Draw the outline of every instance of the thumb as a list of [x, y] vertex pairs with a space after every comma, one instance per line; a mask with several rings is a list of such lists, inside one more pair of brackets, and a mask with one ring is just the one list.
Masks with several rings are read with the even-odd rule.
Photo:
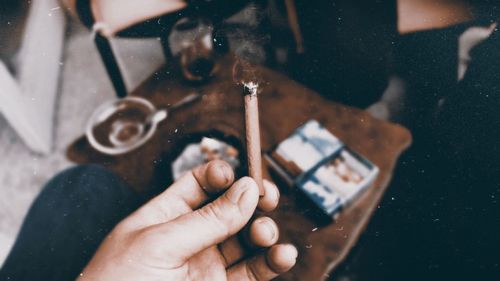
[[248, 177], [246, 177], [237, 181], [232, 187], [216, 200], [200, 209], [179, 217], [173, 221], [155, 226], [153, 231], [161, 235], [166, 243], [162, 243], [166, 248], [164, 253], [166, 257], [172, 257], [178, 262], [183, 263], [199, 252], [207, 248], [222, 242], [242, 229], [247, 223], [254, 213], [258, 203], [259, 195], [258, 187], [254, 180]]

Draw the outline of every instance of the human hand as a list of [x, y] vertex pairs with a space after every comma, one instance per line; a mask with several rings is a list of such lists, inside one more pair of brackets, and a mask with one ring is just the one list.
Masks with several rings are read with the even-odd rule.
[[[181, 178], [161, 194], [153, 199], [120, 223], [116, 227], [105, 240], [80, 276], [78, 281], [91, 280], [213, 280], [217, 281], [250, 280], [269, 280], [290, 269], [295, 263], [298, 251], [293, 246], [276, 244], [279, 235], [277, 226], [272, 219], [265, 217], [258, 218], [250, 225], [248, 236], [253, 247], [271, 247], [257, 254], [248, 251], [249, 247], [236, 234], [249, 222], [258, 204], [262, 209], [269, 210], [274, 209], [277, 205], [279, 194], [276, 186], [268, 182], [264, 183], [266, 195], [259, 199], [259, 191], [255, 182], [250, 178], [242, 178], [234, 183], [234, 173], [228, 164], [222, 161], [213, 161], [195, 169]], [[219, 193], [229, 187], [227, 191], [211, 203], [206, 204], [210, 199], [210, 195]]]

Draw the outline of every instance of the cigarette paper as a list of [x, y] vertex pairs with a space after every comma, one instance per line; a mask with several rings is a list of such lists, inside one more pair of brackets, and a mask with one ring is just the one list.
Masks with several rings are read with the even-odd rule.
[[253, 83], [244, 84], [245, 95], [244, 93], [245, 115], [246, 141], [249, 176], [254, 179], [259, 187], [259, 193], [262, 197], [265, 193], [263, 185], [261, 151], [260, 136], [259, 115], [257, 91], [257, 85]]

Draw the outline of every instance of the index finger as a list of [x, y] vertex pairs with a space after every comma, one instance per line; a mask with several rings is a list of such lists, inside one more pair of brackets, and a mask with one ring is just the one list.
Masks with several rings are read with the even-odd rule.
[[234, 180], [234, 172], [229, 164], [220, 160], [215, 160], [200, 166], [187, 173], [174, 183], [162, 193], [151, 200], [134, 213], [127, 219], [127, 223], [131, 224], [131, 227], [136, 229], [170, 221], [182, 215], [197, 209], [209, 201], [212, 195], [220, 193], [229, 188]]

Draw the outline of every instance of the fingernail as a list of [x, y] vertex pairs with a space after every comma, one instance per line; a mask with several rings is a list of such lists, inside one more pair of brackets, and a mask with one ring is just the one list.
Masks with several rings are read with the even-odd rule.
[[275, 200], [279, 201], [280, 195], [280, 193], [278, 187], [272, 182], [266, 179], [264, 179], [264, 183], [268, 185], [270, 185], [273, 187], [271, 188], [267, 188], [266, 190], [272, 189], [275, 194]]
[[268, 239], [273, 240], [275, 238], [276, 234], [276, 232], [274, 226], [272, 224], [265, 220], [262, 220], [258, 223], [264, 225], [265, 228], [268, 236], [271, 237]]
[[298, 251], [296, 247], [292, 244], [283, 244], [282, 247], [282, 252], [285, 256], [293, 259], [296, 260], [298, 256]]
[[295, 246], [291, 244], [287, 244], [287, 246], [292, 252], [291, 256], [295, 259], [297, 259], [298, 255], [298, 251], [296, 247]]
[[227, 183], [232, 180], [232, 172], [228, 166], [228, 165], [221, 164], [220, 166], [219, 166], [221, 170], [225, 180], [226, 180], [226, 184]]
[[251, 184], [252, 184], [249, 179], [245, 178], [243, 178], [236, 182], [229, 190], [227, 194], [228, 197], [230, 201], [236, 204], [238, 204], [238, 203], [243, 196], [244, 193], [249, 190]]
[[280, 193], [277, 187], [274, 189], [274, 190], [276, 198], [277, 199], [275, 199], [278, 203], [280, 199]]

